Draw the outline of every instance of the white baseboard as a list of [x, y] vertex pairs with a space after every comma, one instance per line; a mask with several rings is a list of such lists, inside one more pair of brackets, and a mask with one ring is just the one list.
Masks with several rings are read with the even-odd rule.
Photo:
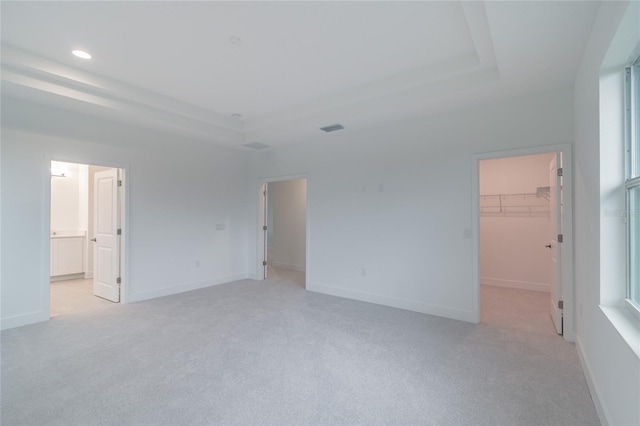
[[593, 377], [588, 359], [585, 354], [579, 336], [576, 336], [575, 344], [579, 358], [583, 371], [597, 414], [602, 425], [612, 425], [611, 418], [606, 408], [602, 403], [601, 393], [600, 393], [595, 381], [594, 382]]
[[408, 300], [394, 298], [376, 294], [324, 285], [307, 283], [306, 288], [309, 291], [357, 300], [391, 307], [438, 316], [468, 322], [476, 322], [472, 311], [461, 310], [442, 306], [429, 304]]
[[305, 265], [298, 265], [281, 262], [272, 261], [271, 264], [274, 267], [286, 269], [296, 271], [303, 272], [307, 271]]
[[248, 279], [255, 280], [259, 280], [263, 278], [260, 277], [256, 274], [248, 274]]
[[510, 288], [527, 290], [543, 292], [550, 292], [550, 287], [548, 283], [542, 283], [522, 281], [501, 279], [499, 278], [485, 277], [481, 277], [480, 281], [482, 285], [489, 285], [493, 286]]
[[55, 276], [51, 276], [50, 278], [50, 282], [64, 281], [68, 280], [79, 279], [84, 279], [85, 277], [84, 273], [79, 273], [75, 274], [63, 275]]
[[134, 293], [129, 296], [127, 303], [137, 302], [185, 292], [222, 284], [249, 278], [249, 274], [245, 273], [244, 274], [240, 274], [225, 276], [209, 280], [191, 282], [182, 284], [139, 293]]
[[86, 272], [84, 273], [84, 277], [85, 279], [89, 279], [93, 278], [93, 273], [92, 271], [90, 272]]
[[50, 320], [48, 314], [42, 311], [37, 311], [39, 312], [34, 312], [1, 319], [1, 324], [0, 328], [3, 330], [22, 326]]

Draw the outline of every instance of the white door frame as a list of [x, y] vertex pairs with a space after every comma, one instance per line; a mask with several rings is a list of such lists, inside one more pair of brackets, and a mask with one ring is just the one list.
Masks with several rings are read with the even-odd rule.
[[562, 244], [562, 290], [564, 314], [564, 339], [571, 342], [575, 342], [575, 288], [573, 274], [573, 166], [572, 147], [571, 143], [561, 144], [510, 150], [481, 153], [472, 155], [472, 197], [473, 273], [473, 314], [476, 323], [480, 323], [480, 273], [479, 269], [480, 245], [479, 182], [480, 184], [479, 165], [481, 160], [524, 156], [558, 152], [562, 152], [563, 164], [563, 210], [562, 214], [564, 242]]
[[122, 233], [120, 243], [121, 298], [119, 303], [129, 303], [129, 241], [128, 237], [129, 213], [129, 184], [128, 180], [129, 166], [125, 164], [110, 163], [92, 159], [73, 157], [45, 157], [43, 164], [43, 181], [44, 191], [43, 208], [44, 234], [42, 250], [44, 262], [43, 263], [41, 291], [42, 297], [42, 311], [48, 321], [50, 317], [50, 255], [51, 195], [51, 162], [55, 161], [85, 165], [91, 165], [119, 169], [122, 182], [122, 189], [120, 210], [121, 214], [121, 225]]
[[[259, 178], [256, 184], [258, 195], [257, 224], [256, 253], [256, 264], [255, 277], [262, 277], [261, 271], [263, 267], [262, 263], [263, 259], [264, 243], [264, 235], [263, 226], [266, 226], [263, 205], [265, 209], [266, 207], [263, 202], [263, 196], [261, 189], [264, 184], [283, 181], [302, 179], [306, 180], [306, 231], [306, 239], [305, 244], [306, 248], [305, 269], [305, 289], [310, 281], [310, 231], [309, 190], [308, 192], [310, 178], [308, 174], [299, 174], [297, 175], [290, 175]], [[257, 278], [260, 280], [263, 278]]]

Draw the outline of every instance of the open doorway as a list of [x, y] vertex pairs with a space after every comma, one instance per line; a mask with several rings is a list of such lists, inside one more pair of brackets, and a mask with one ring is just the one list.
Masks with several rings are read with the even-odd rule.
[[67, 314], [101, 309], [120, 302], [121, 268], [122, 200], [122, 187], [123, 173], [121, 169], [93, 165], [51, 161], [50, 244], [50, 316], [54, 317]]
[[261, 278], [265, 279], [289, 281], [305, 287], [306, 283], [307, 259], [307, 178], [302, 178], [264, 182], [261, 189], [262, 231], [259, 237], [260, 261], [259, 269]]
[[563, 333], [564, 312], [563, 307], [562, 249], [563, 239], [563, 172], [561, 151], [540, 154], [486, 159], [479, 161], [478, 169], [479, 181], [479, 241], [480, 321], [499, 326], [516, 328], [530, 331]]

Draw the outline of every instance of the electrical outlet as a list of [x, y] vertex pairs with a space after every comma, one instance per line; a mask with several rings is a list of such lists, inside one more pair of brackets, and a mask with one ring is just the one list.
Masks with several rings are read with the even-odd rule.
[[222, 231], [226, 229], [226, 225], [224, 223], [222, 224], [216, 224], [216, 231]]
[[199, 268], [201, 265], [201, 261], [198, 259], [196, 259], [195, 262], [195, 267]]
[[466, 239], [471, 239], [472, 237], [472, 233], [471, 229], [465, 228], [463, 231], [463, 238]]
[[379, 193], [383, 193], [385, 188], [384, 189], [384, 184], [379, 184], [378, 187], [378, 191]]
[[361, 275], [362, 277], [366, 277], [367, 275], [367, 273], [366, 268], [362, 268], [361, 271]]

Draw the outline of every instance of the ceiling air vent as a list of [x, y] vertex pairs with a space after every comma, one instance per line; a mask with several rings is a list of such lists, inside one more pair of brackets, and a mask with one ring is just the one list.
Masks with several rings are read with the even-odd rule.
[[261, 143], [256, 142], [252, 143], [244, 144], [243, 146], [254, 149], [263, 149], [268, 148], [271, 146]]
[[344, 126], [340, 124], [333, 124], [335, 125], [324, 126], [326, 127], [321, 127], [320, 130], [321, 130], [328, 133], [329, 132], [331, 132], [344, 129]]

